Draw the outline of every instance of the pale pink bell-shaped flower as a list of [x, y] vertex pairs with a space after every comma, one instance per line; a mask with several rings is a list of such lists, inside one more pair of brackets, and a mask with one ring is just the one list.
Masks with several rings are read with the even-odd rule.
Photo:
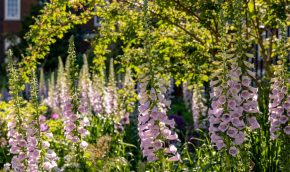
[[168, 158], [168, 161], [179, 161], [180, 160], [180, 156], [179, 153], [176, 153], [176, 155], [172, 157]]
[[232, 146], [231, 148], [230, 146], [229, 153], [229, 154], [235, 157], [237, 155], [238, 151], [236, 147]]
[[220, 150], [226, 146], [223, 140], [217, 140], [216, 142], [216, 146], [218, 150]]
[[290, 135], [290, 126], [286, 126], [284, 129], [285, 134]]
[[85, 149], [88, 145], [89, 144], [85, 141], [81, 141], [80, 146], [81, 148]]
[[233, 127], [229, 127], [227, 131], [227, 135], [233, 138], [235, 138], [238, 132], [238, 130], [237, 129]]
[[260, 126], [256, 119], [256, 117], [249, 117], [247, 120], [249, 124], [251, 129], [254, 130], [260, 128]]

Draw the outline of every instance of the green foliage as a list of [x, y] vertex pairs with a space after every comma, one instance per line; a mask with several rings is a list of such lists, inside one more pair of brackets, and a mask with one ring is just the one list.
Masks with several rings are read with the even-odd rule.
[[[142, 171], [148, 170], [155, 171], [169, 170], [176, 171], [276, 171], [289, 169], [288, 137], [283, 138], [279, 141], [271, 141], [268, 124], [270, 81], [275, 71], [284, 80], [289, 78], [286, 58], [290, 44], [286, 37], [284, 28], [289, 24], [289, 9], [290, 5], [288, 1], [267, 0], [254, 0], [244, 1], [236, 0], [228, 1], [214, 0], [180, 1], [176, 0], [168, 1], [159, 0], [155, 1], [145, 1], [127, 0], [123, 1], [87, 0], [77, 0], [71, 1], [55, 0], [50, 3], [46, 3], [27, 34], [26, 39], [28, 44], [19, 69], [14, 67], [11, 51], [8, 53], [9, 63], [8, 69], [9, 77], [9, 87], [12, 98], [8, 104], [0, 103], [0, 117], [6, 116], [10, 110], [17, 116], [18, 125], [21, 125], [22, 119], [28, 116], [24, 112], [39, 114], [32, 109], [38, 109], [37, 88], [35, 80], [35, 71], [40, 59], [47, 57], [56, 41], [61, 40], [77, 25], [85, 24], [95, 15], [101, 18], [101, 23], [97, 29], [97, 35], [91, 43], [91, 50], [94, 54], [92, 70], [93, 74], [89, 74], [89, 66], [86, 58], [79, 74], [79, 70], [73, 35], [69, 40], [69, 48], [65, 68], [60, 56], [55, 88], [62, 88], [62, 82], [68, 82], [75, 114], [79, 105], [79, 96], [78, 77], [88, 78], [92, 77], [92, 85], [103, 96], [105, 83], [116, 90], [115, 69], [119, 68], [119, 75], [125, 74], [123, 87], [118, 90], [119, 110], [134, 114], [137, 98], [134, 88], [135, 84], [134, 79], [147, 71], [154, 82], [157, 75], [174, 78], [177, 86], [186, 81], [191, 85], [203, 86], [208, 89], [208, 81], [215, 77], [223, 77], [228, 73], [227, 68], [232, 62], [237, 62], [244, 72], [253, 68], [253, 64], [246, 61], [254, 58], [254, 54], [260, 53], [264, 62], [265, 76], [257, 79], [255, 83], [259, 88], [259, 107], [262, 113], [258, 119], [261, 124], [261, 130], [250, 134], [250, 138], [242, 149], [242, 153], [234, 160], [227, 156], [226, 152], [216, 152], [209, 141], [209, 136], [207, 132], [197, 132], [200, 136], [194, 139], [193, 144], [187, 140], [188, 133], [179, 132], [184, 136], [184, 143], [182, 147], [182, 162], [176, 163], [167, 163], [163, 160], [152, 164], [144, 162], [138, 146], [136, 125], [126, 127], [124, 135], [115, 133], [116, 120], [96, 116], [92, 117], [91, 135], [88, 140], [92, 147], [84, 153], [85, 161], [85, 168], [92, 169], [96, 168], [105, 171], [128, 171], [132, 169]], [[52, 144], [61, 158], [59, 165], [64, 165], [64, 157], [70, 150], [64, 142], [61, 121], [51, 119], [48, 123], [56, 139]], [[180, 99], [176, 98], [172, 107], [171, 114], [181, 111], [187, 125], [192, 124], [192, 115], [188, 112]], [[29, 82], [28, 76], [32, 76], [34, 84], [32, 88], [33, 97], [32, 105], [24, 101], [20, 95], [24, 87], [24, 81]], [[49, 95], [57, 95], [54, 86], [54, 73], [49, 83]], [[41, 70], [40, 77], [40, 93], [44, 88], [44, 74]], [[0, 156], [0, 164], [8, 161], [10, 157]], [[277, 56], [281, 57], [276, 66], [272, 65], [272, 61]], [[278, 39], [277, 33], [279, 29], [284, 34], [282, 39]], [[252, 49], [254, 44], [259, 45], [259, 53]], [[0, 148], [0, 155], [6, 155], [7, 150]], [[106, 69], [109, 65], [109, 77], [106, 83]], [[96, 156], [96, 151], [104, 153], [100, 156]], [[103, 151], [100, 147], [101, 142], [105, 145]], [[137, 120], [134, 115], [132, 121], [136, 124]], [[267, 31], [268, 39], [263, 37]], [[14, 110], [9, 109], [13, 104]]]

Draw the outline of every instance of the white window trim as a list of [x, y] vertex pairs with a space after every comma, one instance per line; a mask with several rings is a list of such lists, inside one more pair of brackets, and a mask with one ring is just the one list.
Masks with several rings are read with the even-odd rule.
[[100, 27], [100, 20], [98, 16], [94, 16], [94, 26], [96, 27]]
[[[100, 27], [100, 21], [98, 16], [94, 16], [93, 21], [95, 27]], [[96, 8], [94, 8], [94, 12], [96, 12]]]
[[[100, 27], [101, 25], [101, 20], [103, 19], [98, 16], [94, 16], [93, 21], [93, 23], [95, 27]], [[103, 1], [107, 4], [111, 2], [109, 0], [105, 0]], [[96, 10], [98, 9], [94, 8], [94, 12], [96, 12]], [[105, 6], [107, 5], [105, 5], [104, 8], [107, 8]]]
[[5, 6], [4, 4], [5, 11], [5, 15], [4, 20], [9, 21], [19, 21], [21, 18], [21, 0], [17, 0], [18, 2], [18, 8], [17, 6], [18, 10], [18, 15], [14, 17], [8, 16], [8, 0], [5, 0]]

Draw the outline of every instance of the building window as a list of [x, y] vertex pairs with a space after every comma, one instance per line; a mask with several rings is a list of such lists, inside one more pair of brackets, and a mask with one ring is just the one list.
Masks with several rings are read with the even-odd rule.
[[21, 4], [20, 0], [5, 0], [5, 20], [20, 20], [20, 15], [21, 11], [19, 10], [21, 10], [20, 6], [21, 6], [20, 2]]

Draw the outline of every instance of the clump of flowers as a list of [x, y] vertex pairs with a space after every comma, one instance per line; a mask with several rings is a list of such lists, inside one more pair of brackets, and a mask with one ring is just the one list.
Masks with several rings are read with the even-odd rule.
[[105, 90], [104, 103], [105, 111], [108, 116], [112, 115], [116, 115], [117, 113], [116, 111], [118, 107], [118, 103], [117, 90], [115, 77], [114, 66], [113, 62], [114, 63], [113, 59], [110, 60], [109, 76], [107, 85]]
[[[165, 97], [167, 89], [164, 86], [164, 80], [160, 77], [155, 81], [151, 80], [151, 82], [149, 77], [145, 74], [146, 75], [141, 75], [140, 91], [138, 95], [140, 104], [138, 108], [139, 112], [138, 123], [138, 127], [139, 135], [141, 142], [141, 147], [143, 155], [150, 162], [158, 160], [159, 156], [163, 156], [164, 153], [174, 155], [167, 160], [172, 161], [177, 161], [180, 159], [180, 155], [178, 154], [177, 149], [173, 144], [169, 144], [173, 141], [176, 141], [178, 138], [177, 134], [173, 131], [175, 123], [173, 119], [169, 120], [166, 114], [166, 108], [169, 107], [170, 103]], [[152, 85], [149, 85], [149, 82], [152, 83]]]
[[238, 61], [238, 58], [231, 54], [223, 54], [222, 61], [217, 64], [224, 67], [216, 71], [210, 83], [212, 90], [210, 96], [212, 101], [211, 108], [208, 112], [210, 125], [209, 130], [212, 143], [220, 150], [224, 148], [228, 149], [229, 154], [236, 156], [238, 152], [238, 147], [244, 143], [245, 139], [245, 127], [248, 126], [252, 131], [260, 127], [260, 126], [256, 119], [255, 114], [259, 113], [257, 98], [257, 89], [251, 86], [252, 79], [256, 78], [255, 75], [252, 71], [253, 65], [246, 61]]

